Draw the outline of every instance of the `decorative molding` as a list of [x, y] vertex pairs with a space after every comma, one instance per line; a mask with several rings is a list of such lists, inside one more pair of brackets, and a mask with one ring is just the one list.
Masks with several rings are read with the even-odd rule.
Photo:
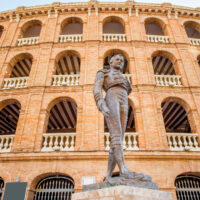
[[168, 10], [168, 15], [167, 13], [168, 18], [171, 18], [171, 10]]
[[129, 14], [129, 16], [132, 16], [131, 9], [130, 7], [128, 12]]
[[51, 16], [51, 10], [48, 10], [48, 18], [52, 17]]
[[19, 22], [20, 20], [20, 15], [18, 14], [16, 14], [16, 22]]
[[9, 16], [10, 22], [13, 22], [13, 16], [11, 15]]
[[91, 8], [88, 8], [88, 16], [91, 16]]
[[95, 13], [97, 17], [98, 15], [98, 8], [95, 8]]
[[136, 16], [139, 16], [139, 12], [138, 8], [135, 9], [136, 12]]

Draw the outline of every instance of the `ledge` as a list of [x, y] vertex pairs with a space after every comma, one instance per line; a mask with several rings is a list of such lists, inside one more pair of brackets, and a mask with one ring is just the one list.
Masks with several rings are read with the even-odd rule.
[[[108, 152], [104, 151], [75, 151], [71, 152], [38, 152], [16, 153], [0, 153], [0, 161], [22, 161], [41, 160], [45, 161], [52, 160], [69, 160], [67, 159], [74, 160], [101, 160], [108, 159]], [[145, 159], [164, 160], [168, 161], [168, 160], [172, 159], [172, 160], [176, 159], [181, 160], [199, 160], [200, 158], [200, 152], [181, 152], [159, 151], [131, 151], [127, 152], [126, 150], [125, 155], [126, 160], [133, 159], [141, 160]]]

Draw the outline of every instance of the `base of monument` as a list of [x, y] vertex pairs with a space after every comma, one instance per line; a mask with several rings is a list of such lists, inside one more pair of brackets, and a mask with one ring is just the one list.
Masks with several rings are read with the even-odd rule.
[[[101, 189], [116, 186], [127, 186], [143, 188], [150, 189], [158, 190], [158, 184], [153, 182], [152, 183], [152, 179], [149, 175], [148, 178], [145, 182], [145, 180], [139, 180], [131, 178], [127, 178], [118, 176], [116, 177], [112, 177], [108, 180], [106, 180], [102, 182], [97, 183], [88, 185], [83, 185], [82, 190], [83, 191], [87, 191]], [[147, 175], [143, 175], [146, 176], [147, 178]]]
[[72, 200], [119, 200], [166, 200], [173, 200], [173, 199], [170, 192], [161, 191], [157, 190], [147, 189], [130, 186], [115, 186], [113, 187], [112, 187], [83, 192], [73, 194], [72, 196]]

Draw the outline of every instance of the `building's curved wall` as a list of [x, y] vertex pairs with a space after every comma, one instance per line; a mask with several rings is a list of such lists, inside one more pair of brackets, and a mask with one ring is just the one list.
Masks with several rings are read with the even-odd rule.
[[[124, 53], [127, 59], [133, 90], [129, 97], [130, 101], [134, 106], [134, 115], [136, 130], [139, 135], [138, 139], [139, 151], [125, 151], [127, 165], [131, 170], [148, 174], [152, 176], [154, 181], [158, 183], [160, 189], [171, 191], [175, 199], [174, 181], [178, 175], [187, 172], [199, 172], [200, 166], [199, 160], [200, 156], [199, 152], [183, 152], [170, 151], [163, 121], [161, 103], [167, 99], [174, 99], [182, 103], [188, 116], [193, 133], [197, 133], [200, 139], [200, 68], [198, 61], [200, 46], [191, 44], [183, 25], [188, 21], [192, 21], [200, 25], [200, 11], [188, 8], [182, 12], [181, 7], [174, 7], [168, 4], [158, 5], [144, 5], [131, 2], [107, 4], [92, 2], [74, 5], [62, 4], [53, 4], [55, 8], [51, 10], [52, 6], [18, 9], [16, 11], [16, 17], [8, 12], [2, 13], [4, 17], [0, 17], [0, 26], [4, 27], [0, 36], [0, 104], [2, 109], [7, 104], [7, 100], [16, 99], [21, 105], [20, 114], [11, 153], [0, 153], [0, 175], [5, 182], [14, 181], [19, 174], [21, 181], [27, 181], [29, 190], [27, 200], [32, 200], [35, 185], [44, 174], [62, 173], [68, 175], [74, 179], [76, 192], [81, 190], [81, 176], [95, 176], [97, 181], [101, 181], [105, 178], [108, 152], [104, 148], [104, 118], [98, 111], [93, 96], [93, 85], [97, 71], [103, 67], [104, 59], [108, 53], [117, 50]], [[42, 145], [51, 106], [55, 103], [57, 99], [73, 99], [77, 105], [76, 142], [74, 151], [66, 152], [41, 152]], [[80, 77], [78, 86], [52, 86], [53, 76], [55, 72], [57, 59], [64, 52], [77, 52], [80, 59]], [[152, 63], [152, 59], [154, 55], [165, 56], [170, 59], [174, 66], [177, 75], [181, 76], [182, 87], [160, 87], [156, 85]], [[26, 88], [18, 88], [4, 89], [4, 79], [8, 78], [16, 57], [24, 53], [30, 54], [32, 58], [32, 64]], [[83, 25], [82, 41], [76, 41], [60, 42], [60, 37], [62, 25], [65, 20], [78, 17]], [[125, 34], [125, 41], [103, 41], [103, 26], [105, 21], [111, 17], [114, 21], [114, 15], [123, 26]], [[145, 22], [149, 17], [162, 22], [162, 28], [165, 36], [170, 38], [168, 43], [156, 42], [148, 42], [145, 27]], [[22, 30], [25, 24], [31, 25], [31, 21], [40, 21], [41, 29], [37, 43], [26, 45], [18, 45], [18, 39], [22, 39]]]

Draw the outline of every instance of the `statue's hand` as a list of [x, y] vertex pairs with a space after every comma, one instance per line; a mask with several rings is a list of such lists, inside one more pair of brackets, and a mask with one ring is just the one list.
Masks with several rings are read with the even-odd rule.
[[105, 102], [102, 104], [102, 114], [106, 117], [108, 117], [110, 113], [110, 111]]

